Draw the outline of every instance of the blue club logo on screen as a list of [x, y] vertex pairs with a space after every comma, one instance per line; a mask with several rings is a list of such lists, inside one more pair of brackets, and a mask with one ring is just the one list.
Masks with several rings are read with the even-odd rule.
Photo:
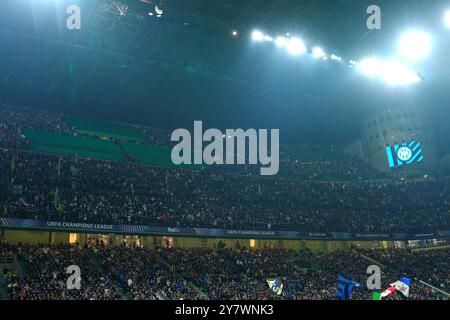
[[405, 146], [403, 147], [401, 147], [397, 152], [397, 157], [402, 161], [406, 161], [410, 160], [412, 156], [412, 152], [410, 148]]
[[388, 163], [391, 168], [423, 161], [424, 158], [423, 155], [420, 142], [413, 140], [414, 141], [406, 142], [401, 144], [397, 144], [393, 146], [387, 146], [386, 148]]

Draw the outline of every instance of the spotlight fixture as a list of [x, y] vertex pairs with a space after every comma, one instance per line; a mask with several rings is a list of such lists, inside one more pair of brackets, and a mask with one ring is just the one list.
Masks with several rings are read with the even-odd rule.
[[284, 47], [288, 42], [288, 39], [286, 37], [280, 36], [276, 38], [275, 42], [276, 46], [282, 48], [280, 47]]
[[[415, 83], [425, 79], [423, 76], [406, 65], [398, 62], [400, 60], [387, 60], [370, 57], [360, 61], [344, 59], [345, 63], [349, 68], [354, 69], [371, 78], [376, 78], [385, 82], [390, 85], [405, 85]], [[298, 37], [290, 37], [290, 34], [282, 35], [273, 38], [258, 30], [254, 30], [251, 35], [253, 41], [262, 42], [273, 42], [279, 48], [285, 48], [289, 54], [296, 56], [307, 53], [316, 59], [327, 60], [331, 60], [339, 62], [343, 61], [343, 58], [335, 54], [328, 55], [322, 48], [318, 46], [311, 48], [306, 46], [304, 42]], [[402, 54], [412, 60], [418, 60], [427, 56], [431, 50], [431, 44], [430, 37], [427, 33], [416, 31], [412, 31], [403, 35], [399, 42], [399, 48]], [[450, 24], [450, 10], [446, 15], [446, 23]], [[239, 33], [234, 29], [231, 34], [236, 37]]]
[[449, 29], [450, 27], [450, 10], [446, 11], [446, 12], [444, 16], [444, 22]]
[[[382, 70], [383, 66], [381, 61], [375, 58], [366, 58], [361, 61], [359, 65], [360, 70], [365, 74], [369, 76], [375, 76], [380, 74]], [[357, 63], [351, 63], [351, 65], [355, 65]]]
[[376, 77], [380, 78], [387, 83], [391, 85], [402, 85], [414, 83], [424, 79], [420, 75], [399, 63], [395, 61], [382, 61], [378, 59], [374, 58], [368, 58], [363, 60], [359, 64], [359, 70], [365, 74], [371, 77]]
[[336, 55], [332, 54], [330, 57], [331, 60], [340, 61], [342, 60], [342, 58]]
[[292, 38], [289, 42], [287, 46], [287, 49], [290, 54], [295, 55], [299, 55], [304, 53], [308, 50], [307, 49], [302, 40], [298, 38]]
[[384, 64], [380, 75], [383, 80], [387, 83], [393, 85], [400, 85], [414, 83], [422, 80], [420, 76], [416, 73], [410, 70], [396, 62], [390, 61]]
[[313, 57], [318, 58], [322, 58], [326, 56], [326, 54], [322, 48], [318, 47], [314, 47], [312, 50], [312, 53]]
[[427, 57], [431, 50], [431, 44], [430, 37], [427, 33], [423, 32], [416, 31], [412, 31], [407, 33], [402, 36], [399, 42], [399, 49], [403, 56], [413, 61], [417, 61]]
[[264, 40], [264, 34], [260, 31], [256, 30], [252, 32], [252, 38], [254, 41], [258, 41], [259, 42]]

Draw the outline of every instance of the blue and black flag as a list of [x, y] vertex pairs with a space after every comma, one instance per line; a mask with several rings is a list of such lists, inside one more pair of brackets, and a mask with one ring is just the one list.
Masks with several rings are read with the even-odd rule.
[[393, 146], [387, 146], [386, 149], [387, 157], [389, 165], [392, 168], [423, 161], [424, 157], [422, 151], [420, 142], [413, 140], [414, 141], [406, 142], [401, 144], [397, 144]]
[[272, 292], [278, 295], [281, 295], [283, 290], [283, 283], [281, 279], [279, 278], [274, 278], [272, 279], [266, 279], [266, 281], [269, 287]]
[[353, 280], [351, 280], [343, 276], [339, 275], [338, 276], [338, 289], [337, 296], [342, 300], [348, 300], [350, 297], [352, 293], [353, 287], [359, 287], [360, 285], [359, 283]]

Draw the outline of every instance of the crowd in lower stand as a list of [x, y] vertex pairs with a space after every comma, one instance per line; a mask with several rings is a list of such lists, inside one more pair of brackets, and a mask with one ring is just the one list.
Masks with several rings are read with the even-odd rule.
[[[312, 300], [337, 299], [337, 276], [341, 275], [361, 283], [353, 290], [352, 299], [371, 299], [373, 290], [366, 289], [367, 268], [374, 263], [355, 251], [314, 252], [307, 250], [226, 248], [210, 249], [203, 248], [187, 249], [147, 249], [131, 246], [99, 246], [92, 248], [69, 245], [9, 245], [1, 244], [0, 250], [18, 256], [21, 266], [18, 271], [8, 276], [7, 284], [11, 299], [133, 299], [137, 300], [156, 299], [194, 300], [199, 299], [223, 300], [270, 299], [305, 299]], [[433, 299], [449, 299], [444, 294], [420, 282], [425, 281], [444, 290], [448, 288], [449, 248], [414, 252], [403, 249], [364, 250], [360, 252], [374, 259], [381, 259], [386, 265], [382, 266], [382, 285], [378, 292], [385, 290], [389, 285], [403, 277], [411, 278], [410, 299], [418, 300]], [[66, 268], [71, 265], [79, 265], [81, 273], [81, 289], [68, 289]], [[283, 294], [277, 295], [270, 290], [266, 280], [279, 277], [283, 283]], [[398, 294], [389, 299], [400, 299]]]
[[[11, 248], [22, 262], [22, 271], [9, 276], [7, 285], [12, 299], [29, 300], [110, 300], [119, 299], [120, 295], [116, 289], [96, 265], [95, 260], [92, 256], [90, 249], [81, 247], [61, 244], [53, 246], [47, 245], [21, 245]], [[68, 279], [73, 273], [67, 273], [68, 266], [78, 266], [83, 273], [82, 278], [83, 282], [79, 289], [69, 289], [67, 285]], [[72, 284], [76, 286], [76, 278]]]
[[[378, 174], [364, 162], [351, 158], [338, 148], [316, 150], [288, 147], [281, 150], [281, 167], [284, 173], [274, 178], [261, 177], [246, 168], [241, 171], [229, 170], [217, 172], [209, 169], [193, 170], [147, 166], [136, 162], [119, 162], [46, 154], [28, 151], [24, 129], [28, 128], [64, 134], [74, 134], [60, 114], [4, 105], [0, 105], [0, 217], [113, 224], [139, 224], [175, 227], [193, 227], [259, 230], [291, 230], [304, 232], [419, 233], [450, 229], [450, 179], [439, 179], [367, 181], [363, 178]], [[20, 268], [8, 274], [8, 290], [12, 299], [271, 299], [335, 299], [338, 273], [360, 282], [362, 287], [355, 289], [353, 299], [370, 299], [372, 293], [364, 289], [368, 260], [353, 251], [338, 251], [330, 253], [276, 249], [252, 250], [240, 248], [157, 249], [153, 250], [136, 247], [98, 245], [92, 248], [67, 245], [10, 245], [1, 243], [0, 258], [13, 255], [20, 261]], [[387, 250], [367, 250], [359, 252], [386, 265], [383, 270], [383, 288], [405, 275], [412, 278], [411, 295], [412, 299], [435, 299], [441, 297], [440, 293], [421, 283], [418, 278], [445, 291], [449, 289], [449, 250], [410, 251], [391, 249]], [[163, 129], [140, 127], [151, 145], [167, 147], [170, 143], [168, 133]], [[66, 268], [76, 264], [82, 271], [82, 286], [80, 290], [68, 290]], [[278, 296], [268, 290], [267, 278], [281, 277], [284, 284], [283, 296]]]
[[201, 248], [188, 250], [178, 249], [172, 249], [160, 250], [161, 255], [172, 267], [177, 272], [181, 274], [184, 278], [188, 279], [203, 290], [207, 294], [210, 299], [230, 299], [247, 300], [257, 297], [261, 299], [269, 298], [270, 293], [267, 289], [265, 282], [255, 278], [253, 273], [248, 273], [243, 270], [243, 266], [239, 263], [235, 263], [231, 258], [226, 256], [226, 251], [216, 251], [211, 249]]
[[367, 182], [343, 182], [339, 183], [276, 179], [235, 175], [224, 175], [218, 180], [207, 171], [152, 167], [134, 163], [95, 160], [4, 149], [0, 151], [1, 192], [0, 197], [0, 216], [36, 219], [121, 224], [140, 224], [179, 227], [202, 227], [255, 230], [290, 230], [310, 232], [356, 232], [360, 233], [427, 232], [450, 229], [450, 198], [450, 179], [439, 180]]
[[449, 266], [450, 256], [450, 250], [432, 250], [428, 249], [414, 250], [390, 249], [388, 250], [364, 250], [362, 253], [374, 259], [380, 263], [389, 266], [393, 269], [408, 274], [414, 273], [422, 280], [437, 287], [450, 292], [450, 270]]
[[177, 300], [184, 299], [201, 299], [202, 295], [190, 284], [182, 277], [172, 269], [152, 251], [136, 247], [129, 248], [125, 246], [115, 247], [102, 247], [97, 248], [101, 260], [110, 277], [118, 281], [125, 289], [131, 299], [139, 300], [146, 299], [173, 299]]

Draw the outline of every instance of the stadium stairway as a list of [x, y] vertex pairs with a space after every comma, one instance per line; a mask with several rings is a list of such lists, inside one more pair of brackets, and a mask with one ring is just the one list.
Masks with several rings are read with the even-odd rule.
[[128, 153], [127, 153], [122, 144], [116, 141], [113, 142], [118, 146], [121, 151], [125, 156], [127, 160], [127, 161], [132, 162], [136, 162], [136, 160]]
[[[188, 281], [188, 284], [198, 293], [206, 300], [210, 300], [209, 296], [202, 290], [195, 285], [195, 284], [190, 281]], [[161, 257], [157, 252], [155, 255], [158, 260], [159, 261], [170, 269], [172, 269], [168, 262]]]
[[352, 249], [351, 251], [356, 254], [360, 256], [366, 260], [367, 260], [373, 264], [377, 265], [383, 268], [387, 268], [387, 266], [382, 264], [379, 262], [361, 253], [357, 250], [356, 249]]

